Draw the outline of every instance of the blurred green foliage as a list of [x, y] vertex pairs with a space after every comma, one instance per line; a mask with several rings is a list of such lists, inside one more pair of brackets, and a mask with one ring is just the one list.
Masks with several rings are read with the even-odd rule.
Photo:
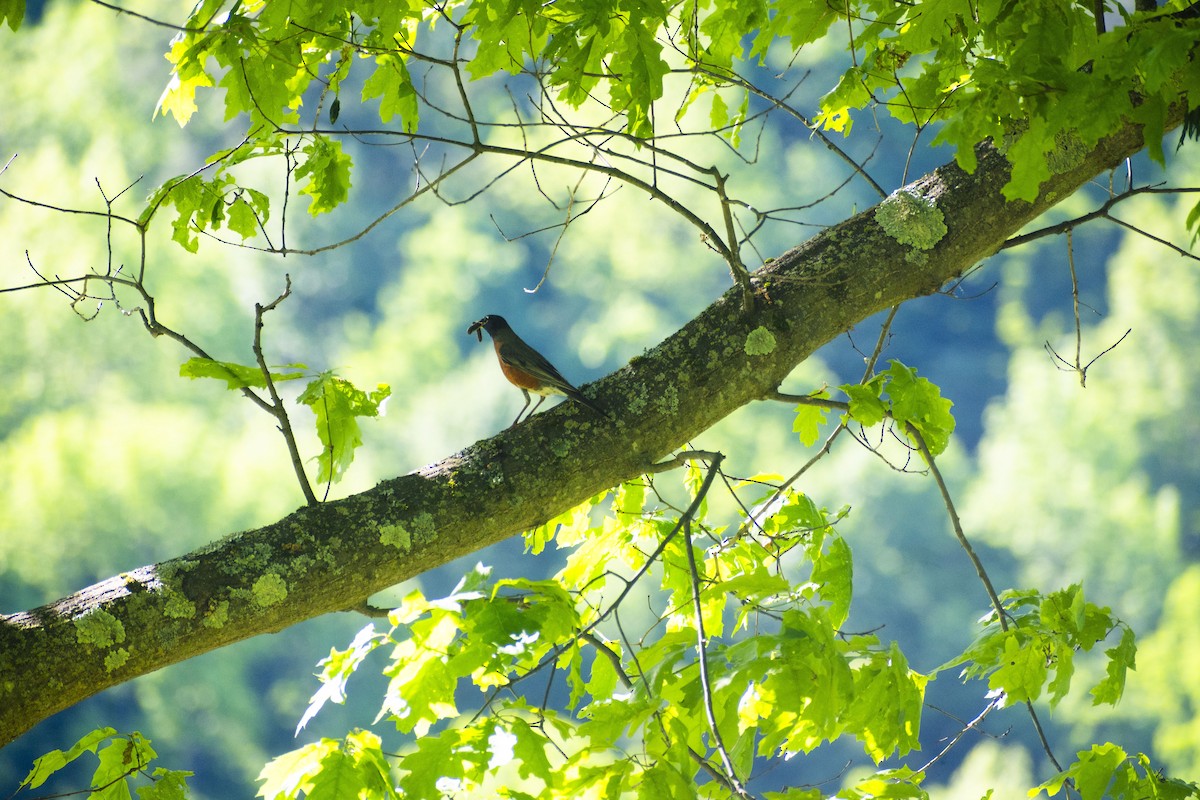
[[[1060, 589], [1082, 580], [1091, 599], [1133, 624], [1142, 642], [1122, 703], [1095, 717], [1088, 698], [1064, 700], [1048, 722], [1083, 744], [1097, 734], [1151, 754], [1180, 774], [1200, 775], [1200, 732], [1195, 721], [1200, 595], [1200, 461], [1196, 460], [1200, 271], [1142, 237], [1127, 232], [1116, 248], [1078, 265], [1102, 319], [1085, 310], [1084, 342], [1094, 355], [1132, 328], [1131, 337], [1092, 366], [1086, 389], [1045, 354], [1044, 340], [1064, 355], [1074, 348], [1068, 289], [1047, 302], [1047, 287], [1064, 288], [1065, 246], [1054, 238], [1000, 259], [998, 301], [931, 298], [900, 312], [924, 319], [927, 331], [891, 345], [955, 401], [956, 414], [983, 421], [979, 443], [951, 441], [941, 463], [962, 503], [963, 519], [999, 583]], [[193, 257], [172, 246], [167, 228], [153, 232], [151, 276], [161, 315], [222, 359], [251, 364], [253, 305], [277, 296], [289, 271], [298, 291], [273, 317], [264, 338], [273, 365], [298, 361], [346, 372], [360, 385], [392, 384], [385, 417], [363, 428], [365, 443], [341, 491], [350, 492], [450, 453], [502, 427], [519, 403], [486, 350], [464, 335], [466, 322], [490, 311], [523, 319], [522, 332], [579, 384], [615, 368], [675, 329], [724, 286], [728, 277], [688, 228], [647, 215], [642, 197], [601, 205], [577, 223], [557, 250], [543, 289], [525, 294], [542, 279], [552, 239], [505, 241], [498, 230], [535, 228], [543, 207], [533, 191], [503, 188], [495, 222], [474, 205], [428, 206], [359, 243], [306, 259], [269, 260], [255, 252], [202, 245]], [[75, 308], [50, 289], [2, 296], [0, 367], [8, 378], [0, 410], [0, 611], [27, 609], [121, 571], [194, 548], [225, 534], [275, 519], [300, 503], [282, 443], [269, 418], [222, 389], [178, 378], [186, 354], [169, 342], [149, 339], [125, 297], [96, 308]], [[92, 8], [58, 4], [17, 36], [1, 33], [6, 105], [1, 146], [20, 155], [0, 178], [6, 189], [63, 206], [102, 207], [96, 179], [111, 197], [145, 173], [130, 193], [132, 208], [165, 176], [194, 168], [205, 152], [227, 146], [218, 115], [201, 108], [183, 141], [164, 120], [146, 126], [162, 83], [135, 77], [165, 74], [166, 34]], [[317, 661], [363, 626], [359, 618], [343, 614], [219, 651], [132, 682], [47, 722], [0, 755], [0, 786], [17, 786], [35, 757], [103, 723], [147, 732], [170, 765], [198, 772], [191, 789], [201, 797], [249, 796], [263, 763], [298, 744], [290, 738], [312, 692]], [[842, 443], [803, 488], [828, 507], [851, 504], [836, 530], [855, 550], [855, 603], [846, 627], [903, 643], [914, 670], [929, 671], [967, 646], [975, 633], [965, 622], [987, 612], [986, 598], [951, 535], [931, 481], [894, 471], [860, 448]], [[104, 261], [102, 224], [6, 202], [0, 214], [0, 286], [34, 282], [26, 258], [47, 276], [95, 267]], [[810, 455], [791, 434], [787, 409], [747, 407], [695, 444], [725, 451], [741, 474], [792, 469]], [[1029, 736], [1015, 731], [1000, 745], [986, 738], [961, 761], [971, 789], [1022, 772], [1045, 778], [1043, 755]], [[769, 133], [760, 145], [783, 153], [762, 180], [764, 197], [777, 199], [829, 165], [803, 141], [774, 141]], [[947, 713], [924, 728], [929, 751], [977, 713], [983, 698], [965, 695], [948, 675], [930, 685], [929, 700]], [[962, 347], [997, 353], [996, 336], [1008, 351], [1001, 395], [969, 404], [944, 387], [945, 372], [982, 384], [992, 367], [956, 356]], [[844, 344], [803, 365], [792, 378], [797, 392], [857, 379], [862, 360]], [[304, 736], [338, 736], [377, 707], [383, 683], [364, 677], [345, 708], [323, 712]], [[479, 555], [502, 577], [535, 580], [561, 568], [560, 553], [533, 559], [515, 545]], [[1146, 197], [1129, 204], [1128, 221], [1182, 233], [1189, 202]], [[458, 564], [420, 580], [428, 596], [444, 595], [470, 567]], [[356, 221], [335, 214], [309, 229], [324, 234], [354, 231]], [[133, 269], [136, 243], [117, 240], [114, 260]], [[386, 193], [386, 179], [364, 175], [362, 192]], [[847, 751], [835, 751], [825, 763], [833, 777]], [[776, 232], [763, 241], [777, 249], [793, 243]], [[869, 199], [847, 194], [842, 211]], [[994, 335], [988, 310], [1000, 306]], [[307, 455], [321, 451], [310, 435]]]

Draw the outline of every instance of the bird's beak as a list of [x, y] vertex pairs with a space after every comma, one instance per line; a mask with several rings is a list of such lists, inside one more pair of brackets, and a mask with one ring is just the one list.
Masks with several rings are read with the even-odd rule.
[[477, 337], [479, 342], [482, 342], [482, 337], [483, 321], [481, 320], [472, 323], [467, 330], [467, 335], [475, 334]]

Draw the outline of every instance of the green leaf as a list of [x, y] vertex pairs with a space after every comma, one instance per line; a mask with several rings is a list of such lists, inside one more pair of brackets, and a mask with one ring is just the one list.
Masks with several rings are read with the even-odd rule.
[[1067, 635], [1074, 635], [1081, 631], [1085, 622], [1085, 601], [1080, 583], [1076, 583], [1047, 595], [1039, 606], [1039, 615], [1041, 623], [1049, 629]]
[[825, 794], [820, 788], [812, 788], [792, 787], [781, 792], [767, 791], [762, 794], [766, 800], [823, 800]]
[[765, 756], [777, 751], [783, 754], [809, 752], [842, 732], [842, 721], [853, 699], [853, 673], [837, 642], [837, 632], [821, 607], [804, 610], [798, 609], [784, 611], [776, 661], [757, 691], [761, 698], [778, 706], [773, 716], [760, 721], [759, 754]]
[[1006, 155], [1013, 167], [1009, 182], [1001, 189], [1005, 199], [1009, 201], [1019, 200], [1032, 201], [1037, 198], [1041, 184], [1052, 175], [1045, 155], [1054, 145], [1053, 135], [1044, 119], [1035, 118], [1029, 121], [1029, 125], [1025, 132], [1009, 145]]
[[1031, 798], [1044, 791], [1052, 796], [1058, 793], [1067, 781], [1071, 781], [1082, 800], [1103, 800], [1107, 798], [1156, 798], [1160, 800], [1179, 800], [1200, 797], [1200, 788], [1195, 784], [1168, 777], [1153, 766], [1149, 758], [1140, 753], [1133, 757], [1114, 743], [1095, 744], [1088, 750], [1078, 752], [1076, 761], [1065, 770], [1028, 793]]
[[227, 221], [226, 226], [232, 231], [238, 234], [244, 240], [255, 237], [269, 218], [269, 198], [263, 193], [254, 189], [246, 188], [235, 196], [227, 211]]
[[167, 60], [174, 62], [175, 68], [170, 81], [159, 98], [155, 115], [172, 115], [181, 128], [185, 126], [198, 108], [195, 99], [197, 89], [213, 87], [212, 78], [204, 71], [201, 58], [193, 58], [187, 38], [175, 41], [167, 55]]
[[309, 212], [314, 217], [332, 210], [347, 200], [351, 183], [351, 158], [344, 153], [340, 142], [324, 136], [314, 136], [302, 150], [306, 157], [295, 170], [295, 176], [302, 184], [299, 193], [311, 197]]
[[318, 713], [327, 700], [342, 705], [346, 700], [345, 687], [348, 680], [368, 654], [384, 643], [386, 639], [383, 635], [376, 632], [373, 624], [369, 624], [360, 631], [347, 649], [342, 652], [331, 648], [330, 655], [318, 663], [324, 668], [318, 677], [322, 686], [312, 697], [296, 728], [296, 735]]
[[1133, 629], [1123, 625], [1121, 640], [1116, 646], [1105, 651], [1108, 661], [1106, 668], [1106, 675], [1091, 691], [1094, 706], [1104, 703], [1114, 705], [1121, 699], [1125, 685], [1127, 671], [1135, 668], [1135, 660], [1137, 648]]
[[380, 405], [391, 393], [390, 387], [381, 383], [369, 394], [355, 387], [352, 383], [329, 372], [324, 372], [311, 381], [297, 401], [310, 407], [315, 415], [316, 432], [324, 448], [319, 458], [319, 482], [340, 481], [353, 461], [355, 450], [363, 443], [357, 418], [379, 416]]
[[789, 489], [778, 495], [773, 494], [767, 504], [760, 504], [752, 509], [751, 517], [757, 521], [767, 536], [787, 540], [792, 540], [825, 528], [829, 524], [825, 514], [809, 496]]
[[813, 560], [812, 582], [820, 585], [820, 597], [829, 603], [830, 620], [833, 625], [840, 628], [848, 617], [852, 597], [853, 567], [850, 547], [840, 535], [828, 536], [828, 551], [817, 556]]
[[146, 738], [137, 732], [133, 732], [126, 738], [114, 737], [110, 744], [98, 751], [99, 764], [92, 778], [91, 785], [94, 790], [93, 797], [111, 797], [128, 798], [130, 795], [126, 778], [146, 767], [157, 755]]
[[377, 735], [368, 731], [356, 730], [347, 735], [338, 748], [329, 752], [321, 759], [319, 771], [312, 775], [311, 786], [306, 792], [306, 800], [340, 800], [344, 798], [365, 797], [386, 799], [396, 797], [389, 764], [381, 749], [381, 740]]
[[[228, 390], [238, 390], [244, 388], [266, 388], [266, 380], [259, 366], [244, 365], [198, 357], [193, 357], [180, 366], [180, 376], [190, 378], [212, 378], [226, 381]], [[271, 381], [278, 382], [292, 380], [304, 377], [306, 372], [278, 372], [270, 371]], [[308, 370], [304, 364], [288, 364], [272, 369]]]
[[175, 179], [166, 183], [155, 192], [141, 216], [143, 223], [147, 222], [159, 208], [169, 205], [174, 205], [178, 213], [172, 224], [172, 239], [189, 252], [194, 253], [198, 251], [199, 243], [196, 231], [205, 229], [212, 215], [213, 199], [203, 179], [196, 176], [190, 176], [181, 180]]
[[916, 371], [897, 360], [892, 360], [886, 374], [889, 378], [887, 393], [891, 401], [891, 412], [896, 421], [902, 425], [906, 423], [912, 424], [920, 433], [933, 456], [941, 454], [948, 445], [950, 436], [955, 428], [955, 421], [950, 411], [953, 402], [941, 397], [939, 388], [925, 378], [917, 376]]
[[1076, 788], [1083, 800], [1102, 800], [1119, 766], [1125, 761], [1127, 754], [1119, 747], [1110, 743], [1094, 745], [1089, 752], [1081, 753], [1078, 761], [1071, 769]]
[[65, 752], [57, 749], [50, 751], [35, 760], [33, 767], [20, 785], [32, 788], [38, 788], [54, 773], [76, 759], [85, 752], [95, 753], [99, 743], [116, 735], [116, 729], [109, 727], [102, 727], [87, 733]]
[[1193, 232], [1191, 244], [1194, 247], [1197, 241], [1200, 240], [1200, 210], [1200, 201], [1198, 201], [1189, 212], [1186, 219], [1186, 229]]
[[[588, 693], [593, 699], [600, 700], [611, 699], [618, 683], [619, 676], [615, 666], [607, 653], [597, 652], [592, 661], [590, 673], [585, 685]], [[618, 642], [606, 642], [605, 646], [619, 657], [621, 653], [621, 648]]]
[[675, 800], [686, 800], [697, 796], [695, 783], [667, 761], [657, 760], [642, 772], [641, 780], [637, 784], [636, 800], [661, 800], [666, 797]]
[[[807, 447], [813, 446], [819, 437], [820, 426], [825, 423], [828, 413], [828, 409], [818, 406], [801, 403], [795, 407], [796, 414], [792, 430], [798, 434], [802, 444]], [[817, 397], [827, 397], [827, 392], [821, 392]]]
[[1046, 656], [1039, 648], [1022, 644], [1015, 630], [1011, 629], [1002, 636], [1003, 648], [1000, 659], [1000, 665], [990, 676], [988, 685], [991, 690], [1000, 689], [1006, 693], [1010, 703], [1020, 703], [1038, 699], [1047, 676]]
[[458, 793], [440, 788], [445, 785], [454, 786], [457, 782], [472, 783], [480, 778], [491, 758], [487, 745], [493, 721], [484, 719], [462, 728], [451, 728], [435, 736], [424, 736], [419, 739], [416, 749], [401, 761], [400, 767], [405, 773], [400, 779], [401, 796], [408, 798], [439, 798]]
[[663, 46], [659, 43], [643, 20], [633, 17], [623, 31], [611, 54], [613, 71], [621, 76], [620, 80], [609, 82], [610, 99], [614, 109], [625, 114], [627, 131], [634, 136], [646, 138], [654, 134], [653, 120], [650, 110], [654, 102], [663, 96], [663, 79], [671, 69], [662, 56]]
[[655, 713], [658, 709], [660, 701], [646, 698], [641, 692], [632, 697], [594, 702], [589, 704], [583, 713], [586, 719], [579, 727], [579, 732], [597, 742], [616, 742], [627, 736], [635, 735], [646, 724], [654, 718]]
[[590, 528], [590, 516], [592, 509], [602, 502], [609, 492], [605, 491], [552, 518], [545, 523], [525, 532], [524, 537], [527, 552], [535, 555], [540, 554], [549, 542], [559, 540], [561, 546], [567, 546], [584, 540]]
[[896, 769], [882, 771], [859, 781], [848, 791], [852, 792], [848, 794], [841, 792], [837, 795], [858, 798], [888, 798], [894, 800], [905, 798], [927, 798], [927, 794], [920, 786], [925, 774], [915, 772], [906, 766]]
[[281, 755], [266, 764], [260, 772], [257, 779], [261, 784], [257, 795], [268, 800], [295, 800], [301, 793], [311, 791], [313, 778], [321, 771], [324, 758], [339, 747], [339, 743], [335, 739], [323, 738], [318, 741]]
[[409, 133], [416, 132], [419, 119], [419, 111], [418, 98], [407, 67], [406, 59], [397, 55], [388, 54], [377, 57], [375, 71], [364, 81], [361, 95], [364, 102], [377, 97], [381, 99], [379, 113], [380, 119], [386, 123], [399, 114], [402, 129]]
[[881, 399], [881, 394], [884, 383], [884, 376], [876, 376], [865, 384], [847, 384], [839, 387], [849, 398], [849, 417], [865, 427], [871, 427], [880, 423], [886, 416], [888, 409]]
[[919, 739], [924, 693], [928, 678], [911, 670], [897, 644], [893, 643], [886, 652], [868, 652], [860, 655], [854, 673], [854, 698], [845, 715], [846, 730], [861, 741], [865, 751], [877, 764], [894, 754], [902, 756], [920, 746]]
[[1054, 661], [1053, 668], [1054, 676], [1050, 683], [1049, 688], [1050, 695], [1049, 702], [1051, 709], [1055, 708], [1062, 699], [1067, 695], [1074, 672], [1074, 652], [1072, 648], [1060, 645], [1054, 648]]
[[796, 50], [825, 36], [830, 26], [838, 20], [839, 16], [835, 8], [823, 0], [800, 0], [796, 2], [771, 4], [773, 13], [769, 24], [757, 37], [752, 48], [752, 55], [765, 58], [770, 41], [776, 37], [787, 37], [791, 47]]
[[193, 772], [166, 769], [158, 766], [152, 773], [153, 783], [147, 786], [138, 787], [136, 792], [140, 800], [184, 800], [189, 797], [186, 779], [193, 776]]
[[24, 0], [0, 0], [0, 23], [6, 22], [12, 31], [17, 31], [20, 27], [24, 17], [26, 4]]
[[367, 789], [352, 759], [339, 749], [335, 749], [327, 754], [320, 763], [320, 768], [312, 777], [311, 787], [307, 790], [305, 800], [339, 800], [358, 797], [368, 796]]
[[388, 716], [402, 733], [414, 732], [423, 737], [434, 723], [457, 714], [455, 695], [459, 676], [449, 671], [447, 651], [460, 634], [462, 622], [461, 615], [452, 609], [435, 609], [412, 625], [412, 638], [397, 643], [392, 655], [392, 662], [383, 672], [390, 680], [378, 719]]
[[513, 746], [514, 757], [520, 761], [519, 772], [522, 778], [536, 777], [550, 785], [553, 768], [547, 753], [548, 748], [552, 747], [550, 740], [544, 735], [534, 730], [525, 720], [517, 716], [505, 720], [504, 724], [516, 740]]

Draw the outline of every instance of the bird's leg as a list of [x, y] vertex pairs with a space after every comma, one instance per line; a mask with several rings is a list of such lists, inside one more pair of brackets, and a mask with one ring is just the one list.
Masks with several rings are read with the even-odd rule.
[[531, 417], [546, 399], [547, 395], [540, 395], [537, 403], [533, 407], [530, 411], [528, 416]]
[[528, 407], [531, 401], [530, 393], [525, 389], [521, 389], [525, 398], [525, 403], [512, 423], [509, 427], [511, 428], [516, 426], [520, 420], [522, 415]]

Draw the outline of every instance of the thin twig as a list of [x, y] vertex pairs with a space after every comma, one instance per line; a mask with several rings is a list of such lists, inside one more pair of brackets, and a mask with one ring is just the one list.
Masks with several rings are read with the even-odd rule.
[[982, 563], [965, 534], [949, 489], [924, 438], [916, 427], [910, 423], [906, 423], [906, 431], [917, 445], [918, 449], [926, 462], [942, 496], [955, 536], [973, 564], [995, 610], [1002, 630], [1008, 631], [1007, 614]]
[[645, 469], [646, 474], [656, 474], [680, 467], [690, 462], [699, 460], [708, 461], [716, 461], [722, 459], [723, 455], [717, 451], [695, 450], [689, 450], [677, 454], [669, 459], [649, 465]]
[[976, 729], [991, 712], [1002, 706], [1002, 700], [1000, 696], [992, 699], [976, 717], [969, 722], [934, 756], [916, 771], [920, 773], [927, 773], [930, 768], [943, 757], [970, 731]]
[[[712, 696], [712, 685], [708, 674], [706, 637], [703, 621], [703, 605], [700, 592], [700, 578], [692, 544], [691, 529], [691, 520], [685, 517], [683, 528], [684, 544], [691, 574], [692, 597], [697, 639], [697, 662], [703, 703], [713, 745], [719, 755], [733, 791], [740, 797], [747, 797], [746, 792], [735, 770], [730, 756], [726, 748], [716, 720]], [[716, 459], [709, 467], [710, 474], [718, 471], [722, 459]]]
[[1028, 712], [1034, 725], [1035, 729], [1044, 751], [1056, 769], [1061, 773], [1062, 767], [1052, 751], [1049, 742], [1041, 725], [1040, 720], [1033, 706], [1032, 702], [1027, 700], [1025, 704]]
[[[1074, 260], [1073, 243], [1073, 229], [1067, 231], [1067, 255], [1072, 288], [1072, 298], [1075, 329], [1075, 362], [1077, 369], [1081, 363], [1082, 332], [1079, 309], [1080, 305], [1078, 281]], [[1079, 373], [1081, 387], [1085, 386], [1086, 380], [1086, 372], [1080, 368]]]
[[198, 28], [182, 26], [156, 19], [140, 13], [100, 0], [90, 0], [93, 4], [118, 13], [136, 18], [156, 26], [180, 32], [191, 33], [203, 33], [207, 29], [207, 25], [211, 22], [211, 18], [204, 26]]
[[1002, 250], [1016, 247], [1047, 236], [1061, 234], [1089, 221], [1100, 218], [1108, 218], [1119, 224], [1126, 224], [1109, 216], [1108, 212], [1114, 205], [1141, 194], [1172, 194], [1200, 192], [1200, 187], [1164, 188], [1160, 185], [1130, 188], [1123, 193], [1110, 196], [1108, 200], [1098, 208], [1088, 213], [1047, 227], [1009, 238], [997, 250]]
[[291, 275], [285, 275], [285, 289], [276, 299], [267, 305], [255, 303], [255, 322], [253, 344], [253, 350], [271, 400], [269, 411], [276, 419], [287, 446], [295, 474], [308, 504], [317, 505], [318, 501], [308, 480], [300, 453], [285, 405], [279, 395], [265, 358], [262, 346], [263, 315], [267, 312], [273, 310], [291, 294]]

